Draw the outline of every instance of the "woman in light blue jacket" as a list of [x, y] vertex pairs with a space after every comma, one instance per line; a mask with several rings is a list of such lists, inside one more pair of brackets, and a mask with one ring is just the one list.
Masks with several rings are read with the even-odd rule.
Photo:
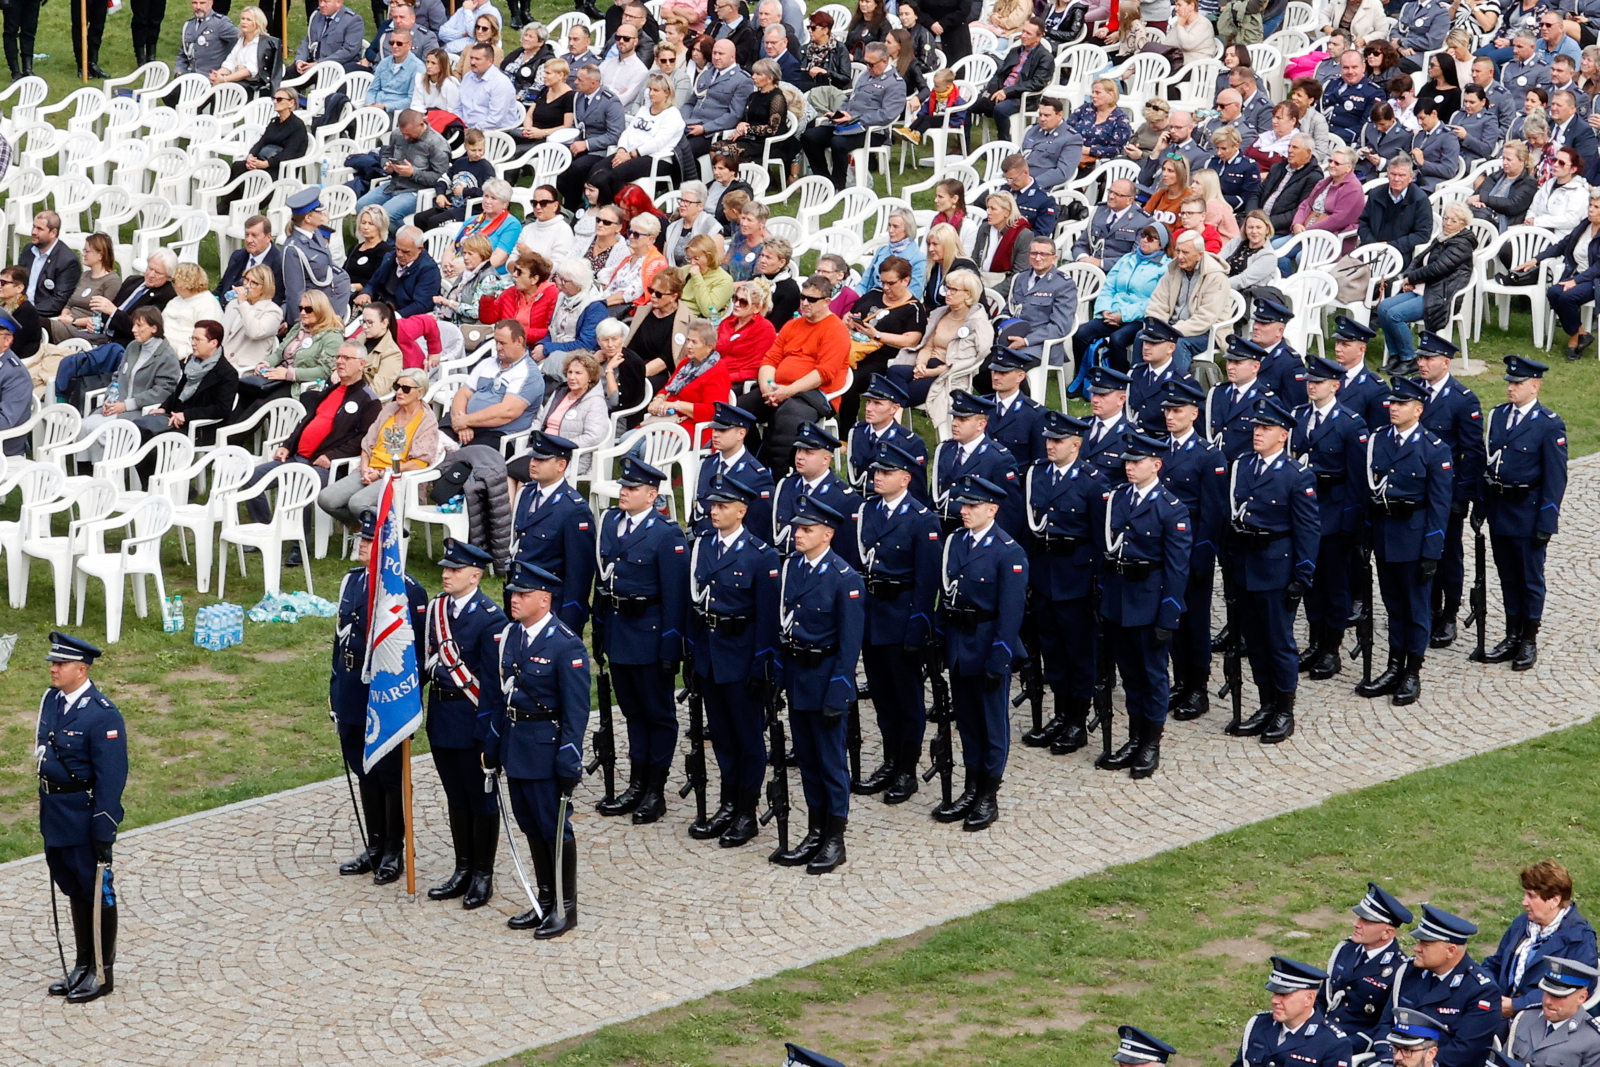
[[909, 211], [897, 210], [889, 214], [886, 225], [889, 242], [876, 250], [857, 290], [863, 294], [880, 286], [878, 272], [883, 262], [891, 256], [902, 256], [913, 266], [910, 286], [913, 293], [923, 292], [926, 281], [927, 266], [925, 253], [917, 244], [917, 222]]
[[1079, 365], [1091, 345], [1099, 340], [1106, 340], [1106, 362], [1120, 370], [1129, 371], [1128, 349], [1142, 327], [1145, 309], [1167, 266], [1168, 231], [1164, 224], [1154, 223], [1142, 230], [1137, 249], [1120, 257], [1112, 267], [1096, 303], [1096, 316], [1077, 330], [1072, 341], [1075, 359]]

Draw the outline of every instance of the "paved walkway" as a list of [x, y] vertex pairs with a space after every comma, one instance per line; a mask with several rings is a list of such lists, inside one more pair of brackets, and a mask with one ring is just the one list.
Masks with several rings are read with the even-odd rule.
[[[0, 1063], [131, 1065], [471, 1064], [484, 1062], [932, 924], [1426, 766], [1422, 753], [1473, 754], [1588, 719], [1600, 660], [1593, 634], [1600, 629], [1600, 561], [1583, 550], [1582, 530], [1600, 527], [1600, 463], [1575, 465], [1562, 536], [1552, 546], [1549, 617], [1562, 624], [1542, 635], [1541, 665], [1529, 676], [1467, 663], [1467, 643], [1429, 659], [1421, 702], [1405, 710], [1351, 696], [1352, 673], [1302, 689], [1298, 734], [1274, 749], [1224, 737], [1222, 712], [1170, 727], [1161, 773], [1146, 784], [1092, 770], [1089, 752], [1062, 759], [1016, 747], [997, 825], [981, 835], [931, 823], [927, 793], [896, 809], [868, 799], [855, 808], [846, 867], [822, 879], [765, 863], [772, 839], [735, 851], [686, 839], [687, 805], [674, 801], [669, 821], [646, 827], [594, 816], [586, 802], [576, 825], [581, 854], [581, 926], [559, 942], [540, 943], [503, 925], [519, 909], [504, 852], [495, 904], [472, 914], [335, 874], [354, 839], [345, 783], [332, 781], [134, 832], [119, 847], [123, 942], [115, 995], [82, 1008], [43, 995], [57, 969], [43, 863], [35, 857], [0, 867], [0, 1018]], [[437, 783], [426, 760], [417, 766], [421, 886], [449, 870]]]

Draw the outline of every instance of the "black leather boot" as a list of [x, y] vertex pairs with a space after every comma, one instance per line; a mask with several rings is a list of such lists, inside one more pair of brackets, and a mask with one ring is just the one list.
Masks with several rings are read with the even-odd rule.
[[[114, 988], [113, 975], [118, 926], [118, 908], [114, 906], [101, 906], [101, 946], [102, 978], [97, 979], [93, 969], [92, 956], [90, 970], [80, 982], [65, 995], [68, 1003], [83, 1003], [97, 999], [112, 992]], [[92, 954], [93, 935], [91, 914], [91, 924], [87, 932]], [[91, 907], [97, 905], [96, 901], [91, 903]]]
[[[19, 59], [22, 77], [29, 77], [34, 75], [33, 58], [31, 51], [26, 54], [21, 55]], [[94, 999], [94, 997], [88, 997], [87, 999]], [[69, 1000], [73, 998], [69, 994]], [[101, 995], [97, 993], [95, 996]]]
[[1405, 706], [1414, 703], [1420, 695], [1420, 671], [1425, 659], [1423, 655], [1407, 654], [1401, 671], [1391, 697], [1391, 703], [1395, 706]]
[[1152, 723], [1146, 720], [1141, 733], [1141, 743], [1129, 768], [1131, 777], [1137, 780], [1151, 777], [1160, 765], [1160, 744], [1164, 730], [1164, 723]]
[[485, 906], [493, 896], [493, 879], [499, 832], [498, 816], [491, 814], [472, 815], [471, 831], [472, 835], [471, 853], [472, 865], [469, 885], [463, 897], [462, 909], [472, 910]]
[[921, 751], [921, 743], [909, 743], [904, 745], [894, 764], [896, 773], [894, 778], [884, 789], [882, 797], [885, 804], [892, 805], [903, 803], [918, 791], [919, 781], [917, 769]]
[[647, 780], [648, 771], [642, 763], [630, 762], [629, 771], [629, 782], [626, 788], [609, 803], [603, 800], [596, 804], [595, 809], [599, 814], [606, 816], [615, 816], [630, 813], [637, 808]]
[[382, 853], [373, 875], [373, 884], [386, 885], [398, 881], [405, 868], [405, 815], [402, 794], [398, 791], [385, 794], [385, 815]]
[[1128, 740], [1112, 753], [1100, 756], [1095, 760], [1094, 767], [1103, 770], [1118, 770], [1127, 769], [1133, 762], [1141, 743], [1141, 733], [1143, 726], [1143, 720], [1134, 720], [1130, 718]]
[[372, 873], [378, 861], [382, 850], [383, 833], [385, 814], [385, 795], [382, 789], [369, 779], [360, 783], [360, 795], [363, 818], [368, 839], [366, 849], [339, 866], [340, 876], [351, 876]]
[[1185, 690], [1184, 701], [1170, 712], [1170, 717], [1180, 721], [1189, 721], [1202, 717], [1210, 711], [1209, 677], [1199, 677], [1192, 680]]
[[1525, 671], [1530, 669], [1537, 663], [1537, 637], [1540, 627], [1540, 620], [1524, 620], [1521, 638], [1512, 665], [1513, 671]]
[[105, 79], [109, 76], [106, 71], [101, 68], [99, 64], [99, 44], [92, 44], [89, 51], [89, 57], [88, 72], [91, 78]]
[[1171, 677], [1167, 710], [1169, 715], [1182, 704], [1187, 694], [1190, 684], [1185, 673], [1185, 666], [1175, 657], [1170, 657]]
[[1276, 703], [1270, 720], [1258, 739], [1263, 744], [1279, 744], [1293, 736], [1295, 727], [1294, 712], [1296, 697], [1296, 692], [1281, 692], [1276, 695]]
[[819, 875], [831, 872], [846, 861], [845, 835], [848, 819], [841, 817], [828, 816], [826, 820], [822, 843], [806, 866], [806, 874]]
[[1308, 628], [1308, 646], [1299, 653], [1298, 662], [1298, 673], [1305, 673], [1309, 671], [1313, 664], [1322, 653], [1322, 649], [1325, 643], [1325, 629], [1321, 623], [1311, 623]]
[[1075, 700], [1058, 693], [1057, 698], [1059, 704], [1066, 707], [1065, 722], [1050, 744], [1051, 755], [1065, 755], [1081, 750], [1089, 744], [1086, 726], [1089, 705], [1087, 701]]
[[966, 817], [961, 828], [969, 833], [986, 829], [998, 819], [997, 793], [1003, 779], [982, 775], [978, 794]]
[[1211, 648], [1213, 652], [1219, 654], [1223, 653], [1227, 650], [1228, 644], [1231, 638], [1231, 630], [1225, 625], [1222, 630], [1213, 635]]
[[1022, 742], [1029, 747], [1041, 748], [1049, 746], [1065, 727], [1067, 718], [1064, 710], [1067, 706], [1060, 693], [1055, 692], [1055, 711], [1051, 718], [1040, 726], [1037, 730], [1030, 729], [1021, 738]]
[[732, 791], [725, 783], [722, 788], [718, 809], [704, 821], [697, 819], [689, 824], [688, 835], [694, 840], [704, 840], [719, 837], [727, 830], [735, 816], [735, 805]]
[[1337, 630], [1324, 626], [1324, 642], [1318, 651], [1318, 656], [1309, 668], [1308, 677], [1314, 680], [1325, 680], [1341, 672], [1343, 665], [1342, 659], [1343, 629]]
[[92, 975], [94, 967], [93, 943], [92, 939], [93, 901], [70, 900], [70, 918], [76, 948], [73, 967], [64, 978], [53, 983], [47, 988], [50, 996], [66, 996], [80, 985], [86, 976]]
[[851, 783], [850, 791], [854, 794], [863, 795], [869, 795], [878, 793], [884, 790], [894, 778], [896, 773], [893, 760], [887, 757], [867, 778], [861, 781]]
[[1519, 617], [1508, 617], [1505, 637], [1484, 655], [1483, 663], [1498, 663], [1512, 661], [1518, 652], [1526, 620]]
[[1451, 646], [1458, 637], [1457, 617], [1460, 606], [1460, 599], [1447, 599], [1444, 604], [1442, 610], [1434, 615], [1429, 644], [1431, 648], [1446, 648]]
[[510, 918], [507, 922], [508, 927], [519, 930], [537, 928], [554, 907], [555, 875], [551, 843], [529, 836], [527, 840], [535, 876], [535, 892], [538, 909], [531, 908]]
[[963, 791], [947, 805], [941, 802], [930, 813], [937, 822], [950, 823], [962, 820], [966, 817], [977, 799], [981, 775], [976, 772], [967, 770]]
[[1260, 705], [1254, 714], [1243, 720], [1236, 729], [1231, 723], [1225, 729], [1225, 733], [1234, 736], [1259, 736], [1266, 727], [1273, 714], [1276, 700], [1275, 693], [1264, 690], [1259, 690]]
[[736, 795], [733, 814], [719, 840], [719, 846], [725, 848], [741, 847], [752, 840], [759, 832], [757, 812], [760, 795], [758, 791], [739, 791]]
[[670, 767], [647, 769], [644, 789], [632, 814], [632, 823], [637, 824], [649, 824], [660, 820], [666, 812], [665, 789]]
[[455, 856], [455, 870], [442, 884], [431, 888], [426, 892], [429, 900], [453, 899], [466, 894], [473, 867], [473, 817], [470, 810], [451, 808], [449, 812], [450, 827]]
[[1393, 693], [1397, 685], [1405, 663], [1405, 654], [1390, 646], [1388, 653], [1388, 659], [1385, 669], [1369, 683], [1357, 684], [1354, 691], [1359, 696], [1370, 698]]
[[535, 931], [534, 938], [543, 940], [556, 938], [575, 928], [578, 922], [576, 866], [577, 862], [575, 842], [570, 840], [563, 842], [560, 873], [564, 913], [558, 920], [553, 907], [548, 911], [544, 920]]
[[823, 843], [824, 816], [817, 812], [808, 810], [808, 832], [802, 840], [786, 851], [777, 849], [769, 855], [769, 862], [784, 866], [799, 866], [809, 863]]

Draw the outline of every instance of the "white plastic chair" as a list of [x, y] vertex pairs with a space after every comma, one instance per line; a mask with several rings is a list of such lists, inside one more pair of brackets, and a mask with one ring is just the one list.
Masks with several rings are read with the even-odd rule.
[[104, 477], [115, 470], [118, 487], [122, 488], [121, 473], [126, 467], [121, 462], [137, 450], [140, 443], [140, 431], [130, 420], [112, 419], [81, 440], [57, 447], [40, 456], [41, 461], [52, 463], [69, 476], [69, 481], [80, 481], [85, 479], [72, 477], [67, 465], [69, 458], [86, 453], [97, 444], [102, 448], [101, 458], [93, 464], [93, 477]]
[[1326, 356], [1326, 344], [1323, 326], [1323, 315], [1332, 308], [1337, 297], [1337, 280], [1324, 270], [1301, 270], [1282, 283], [1283, 291], [1291, 297], [1295, 314], [1287, 326], [1286, 337], [1292, 347], [1308, 355], [1314, 338], [1320, 355]]
[[[196, 581], [198, 592], [209, 592], [217, 528], [223, 518], [223, 503], [228, 494], [243, 486], [253, 471], [257, 459], [239, 446], [226, 446], [207, 453], [187, 468], [152, 477], [149, 491], [166, 496], [172, 506], [172, 525], [177, 528], [181, 556], [185, 563], [190, 562], [186, 531], [194, 535]], [[206, 503], [195, 503], [190, 500], [191, 486], [209, 474], [210, 492]]]
[[[687, 486], [694, 475], [693, 454], [688, 432], [676, 423], [653, 423], [635, 429], [618, 442], [596, 453], [592, 470], [589, 499], [592, 511], [598, 516], [609, 505], [609, 501], [620, 498], [621, 485], [611, 477], [614, 461], [633, 450], [636, 444], [643, 443], [642, 459], [670, 476], [670, 467], [677, 463], [683, 472], [683, 481]], [[671, 492], [667, 496], [669, 510], [676, 517]]]
[[1331, 266], [1341, 256], [1343, 239], [1338, 235], [1326, 230], [1307, 229], [1292, 236], [1278, 251], [1280, 258], [1287, 256], [1293, 249], [1298, 249], [1297, 270], [1302, 271]]
[[[432, 526], [438, 525], [443, 527], [447, 536], [463, 542], [470, 540], [470, 516], [464, 506], [459, 512], [443, 512], [437, 504], [408, 503], [404, 510], [403, 518], [406, 523], [417, 522], [424, 524], [424, 532], [429, 559], [433, 558]], [[429, 469], [413, 480], [412, 485], [418, 487], [429, 484], [437, 480], [441, 472], [438, 467]]]
[[[1027, 373], [1030, 396], [1041, 403], [1046, 403], [1048, 396], [1048, 378], [1052, 373], [1058, 378], [1058, 394], [1064, 399], [1073, 371], [1070, 349], [1071, 331], [1066, 336], [1046, 339], [1042, 347], [1040, 365]], [[1105, 274], [1102, 269], [1086, 263], [1066, 262], [1057, 268], [1075, 283], [1078, 299], [1072, 333], [1087, 320], [1093, 305], [1105, 285]], [[1058, 366], [1051, 366], [1051, 360], [1057, 347], [1067, 352]]]
[[39, 463], [19, 464], [14, 459], [8, 467], [6, 495], [14, 488], [20, 490], [19, 518], [14, 520], [0, 520], [0, 552], [6, 556], [8, 584], [8, 600], [11, 608], [22, 609], [26, 603], [28, 566], [22, 552], [24, 533], [30, 529], [30, 515], [42, 505], [60, 499], [64, 490], [64, 478], [56, 468]]
[[[13, 586], [12, 595], [18, 608], [25, 606], [31, 559], [40, 559], [51, 564], [54, 581], [56, 626], [69, 625], [74, 561], [78, 555], [103, 548], [103, 534], [96, 536], [95, 525], [112, 513], [116, 504], [117, 486], [103, 479], [86, 479], [77, 485], [66, 484], [64, 495], [39, 505], [24, 513], [18, 582]], [[70, 522], [66, 535], [56, 535], [51, 532], [50, 515], [77, 508], [78, 518]]]
[[1556, 240], [1556, 235], [1545, 229], [1527, 224], [1510, 227], [1474, 255], [1474, 271], [1481, 296], [1485, 305], [1484, 312], [1475, 322], [1474, 339], [1481, 338], [1482, 318], [1487, 316], [1487, 299], [1497, 297], [1500, 329], [1505, 332], [1510, 326], [1510, 305], [1512, 297], [1528, 297], [1532, 314], [1532, 337], [1535, 347], [1546, 347], [1550, 334], [1546, 331], [1547, 303], [1544, 284], [1510, 286], [1496, 281], [1494, 276], [1501, 268], [1500, 256], [1503, 249], [1509, 249], [1509, 263], [1517, 265], [1531, 260]]
[[216, 435], [216, 447], [221, 448], [234, 443], [237, 439], [250, 440], [247, 436], [259, 428], [262, 434], [262, 447], [253, 454], [264, 461], [293, 431], [305, 414], [305, 409], [299, 401], [291, 397], [279, 397], [267, 402], [251, 417], [239, 423], [219, 429]]
[[161, 541], [172, 525], [172, 507], [167, 497], [156, 495], [141, 500], [132, 510], [99, 524], [102, 531], [125, 527], [131, 528], [131, 535], [124, 539], [116, 552], [90, 551], [78, 557], [75, 564], [76, 625], [81, 628], [83, 624], [88, 580], [92, 577], [104, 582], [106, 599], [106, 642], [119, 642], [122, 625], [124, 580], [134, 578], [133, 592], [136, 613], [140, 619], [148, 616], [145, 576], [153, 576], [158, 604], [164, 603], [165, 596], [161, 562]]
[[[272, 471], [253, 487], [234, 491], [224, 497], [219, 553], [218, 598], [225, 599], [227, 545], [237, 545], [240, 575], [247, 574], [244, 547], [253, 546], [260, 550], [266, 594], [276, 594], [280, 591], [282, 547], [285, 542], [299, 543], [307, 592], [313, 592], [309, 547], [304, 530], [304, 510], [313, 504], [320, 489], [316, 475], [301, 465], [283, 465]], [[247, 500], [273, 490], [278, 492], [271, 520], [267, 523], [239, 522], [237, 508]]]

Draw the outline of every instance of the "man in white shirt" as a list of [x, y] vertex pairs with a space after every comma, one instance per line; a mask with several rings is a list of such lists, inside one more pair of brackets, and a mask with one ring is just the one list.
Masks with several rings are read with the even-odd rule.
[[615, 94], [626, 110], [631, 110], [641, 93], [648, 71], [637, 53], [642, 31], [625, 22], [618, 30], [614, 38], [615, 55], [609, 55], [600, 62], [601, 82]]
[[483, 130], [504, 130], [519, 126], [524, 116], [524, 110], [517, 100], [515, 87], [510, 78], [493, 63], [493, 47], [482, 43], [471, 45], [469, 60], [470, 71], [462, 80], [459, 104], [461, 119], [468, 127]]

